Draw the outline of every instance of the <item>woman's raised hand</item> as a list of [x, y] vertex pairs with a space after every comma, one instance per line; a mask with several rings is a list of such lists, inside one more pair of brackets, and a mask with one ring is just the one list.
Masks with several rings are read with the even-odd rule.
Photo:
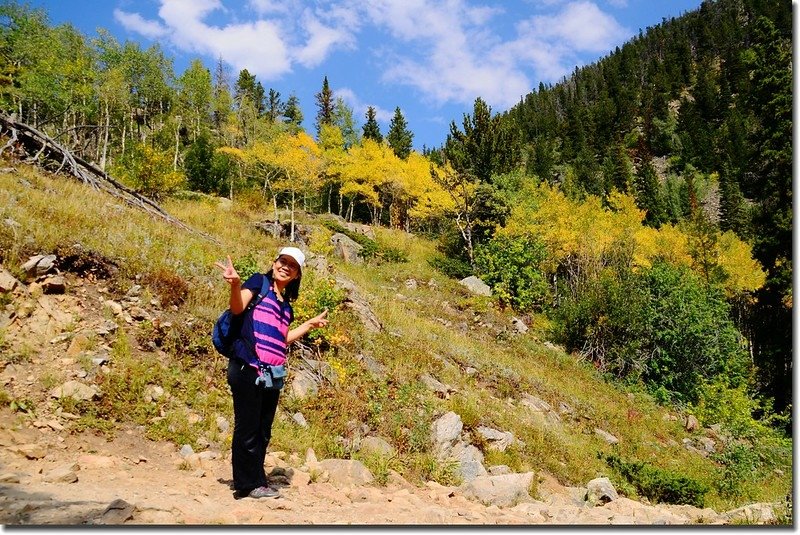
[[329, 320], [326, 319], [328, 311], [326, 308], [322, 313], [308, 320], [307, 319], [307, 324], [312, 328], [318, 328], [326, 326]]
[[231, 285], [242, 283], [240, 277], [233, 265], [230, 255], [227, 255], [227, 265], [223, 264], [219, 262], [215, 262], [215, 265], [223, 271], [222, 275], [226, 282], [227, 282]]

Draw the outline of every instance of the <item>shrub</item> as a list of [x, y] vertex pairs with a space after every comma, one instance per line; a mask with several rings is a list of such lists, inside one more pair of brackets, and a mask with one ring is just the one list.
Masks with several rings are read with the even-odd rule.
[[436, 255], [427, 261], [431, 266], [450, 278], [459, 279], [459, 280], [472, 275], [472, 269], [468, 262], [456, 257], [444, 256], [440, 255]]
[[501, 301], [523, 312], [540, 310], [548, 297], [549, 287], [540, 265], [546, 259], [547, 251], [543, 244], [526, 237], [512, 237], [497, 235], [485, 244], [477, 246], [475, 250], [475, 259], [477, 270], [481, 278], [490, 286]]
[[700, 482], [688, 477], [641, 462], [636, 461], [624, 462], [619, 456], [611, 454], [605, 458], [608, 465], [634, 486], [639, 494], [654, 502], [692, 505], [698, 507], [704, 507], [705, 494], [709, 491], [707, 486]]
[[173, 164], [168, 154], [154, 149], [147, 145], [141, 144], [131, 147], [112, 172], [141, 194], [156, 199], [163, 197], [179, 189], [184, 184], [184, 177], [179, 173], [173, 170]]

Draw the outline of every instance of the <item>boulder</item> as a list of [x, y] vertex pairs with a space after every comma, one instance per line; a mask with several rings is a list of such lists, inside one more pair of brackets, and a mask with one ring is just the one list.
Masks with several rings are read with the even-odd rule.
[[618, 494], [610, 480], [604, 477], [591, 480], [587, 485], [587, 489], [586, 500], [593, 505], [601, 505], [617, 499], [619, 498]]
[[0, 268], [0, 293], [7, 293], [11, 292], [21, 284], [11, 273], [4, 269]]
[[79, 401], [88, 401], [99, 395], [99, 391], [95, 385], [88, 385], [75, 381], [68, 381], [62, 385], [53, 389], [50, 394], [53, 397], [60, 399], [66, 397], [71, 397]]
[[356, 460], [334, 459], [325, 459], [319, 463], [324, 471], [328, 472], [328, 481], [336, 486], [355, 485], [362, 485], [372, 483], [375, 478], [362, 462]]
[[439, 418], [431, 425], [431, 440], [434, 446], [434, 451], [444, 456], [450, 451], [453, 442], [458, 439], [463, 428], [463, 423], [460, 417], [454, 412], [450, 411]]
[[608, 432], [604, 430], [599, 428], [595, 428], [594, 431], [595, 434], [609, 444], [614, 445], [618, 444], [619, 442], [618, 438]]
[[529, 490], [534, 478], [533, 471], [517, 474], [491, 475], [480, 476], [461, 485], [460, 492], [466, 497], [480, 502], [487, 506], [510, 507], [522, 502], [531, 500]]
[[480, 476], [485, 476], [487, 472], [482, 463], [484, 458], [482, 452], [475, 446], [459, 442], [451, 449], [451, 457], [458, 461], [458, 472], [464, 481], [470, 481]]
[[45, 274], [55, 267], [56, 255], [35, 255], [37, 256], [30, 257], [29, 260], [22, 265], [22, 269], [31, 277], [37, 277]]
[[486, 296], [491, 296], [492, 294], [491, 288], [482, 281], [482, 280], [475, 276], [470, 276], [459, 281], [459, 285], [460, 284], [468, 289], [472, 293], [477, 295]]
[[395, 450], [393, 446], [385, 440], [379, 437], [366, 437], [360, 441], [359, 450], [360, 451], [367, 454], [374, 454], [383, 457], [390, 457], [395, 455]]
[[478, 433], [488, 442], [488, 449], [500, 451], [505, 451], [508, 447], [514, 443], [514, 435], [510, 432], [505, 432], [484, 426], [479, 426], [477, 429]]
[[335, 233], [330, 239], [331, 244], [334, 246], [333, 252], [335, 256], [345, 261], [345, 263], [359, 264], [363, 264], [363, 259], [358, 253], [364, 248], [359, 244], [347, 236], [341, 233]]

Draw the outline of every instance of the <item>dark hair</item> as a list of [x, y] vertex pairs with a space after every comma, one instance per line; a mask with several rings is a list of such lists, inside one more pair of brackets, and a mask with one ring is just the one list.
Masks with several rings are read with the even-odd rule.
[[[302, 276], [302, 271], [298, 269], [298, 276], [294, 279], [288, 283], [284, 290], [283, 295], [284, 299], [289, 303], [290, 303], [298, 298], [299, 294], [300, 285]], [[271, 268], [265, 275], [272, 283], [273, 279], [273, 270]]]

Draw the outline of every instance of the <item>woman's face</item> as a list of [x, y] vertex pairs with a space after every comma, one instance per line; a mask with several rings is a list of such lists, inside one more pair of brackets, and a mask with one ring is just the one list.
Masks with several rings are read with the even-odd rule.
[[300, 266], [293, 258], [287, 255], [282, 255], [275, 260], [272, 267], [273, 274], [273, 278], [279, 285], [285, 285], [298, 277], [300, 273]]

